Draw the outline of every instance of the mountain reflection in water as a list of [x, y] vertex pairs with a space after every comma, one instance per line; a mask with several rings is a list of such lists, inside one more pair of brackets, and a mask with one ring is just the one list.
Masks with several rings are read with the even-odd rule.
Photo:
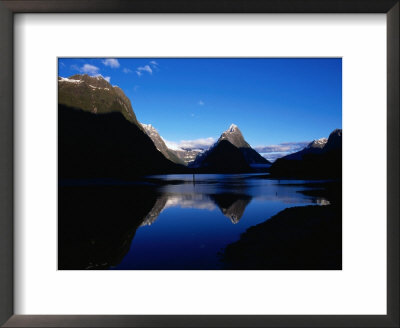
[[325, 205], [330, 203], [326, 198], [298, 192], [305, 189], [314, 190], [303, 185], [308, 181], [268, 180], [254, 174], [241, 175], [196, 175], [194, 180], [192, 175], [170, 175], [148, 177], [143, 183], [98, 185], [94, 184], [64, 185], [59, 187], [59, 269], [221, 269], [219, 254], [229, 244], [236, 241], [247, 228], [262, 222], [288, 207], [315, 204]]

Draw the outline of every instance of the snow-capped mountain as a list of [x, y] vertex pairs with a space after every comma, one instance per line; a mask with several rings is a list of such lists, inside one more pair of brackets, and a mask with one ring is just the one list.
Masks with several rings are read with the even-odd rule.
[[237, 125], [233, 124], [231, 124], [229, 128], [224, 132], [221, 135], [217, 142], [217, 143], [223, 140], [227, 140], [228, 141], [236, 147], [239, 148], [251, 148], [250, 146], [245, 140], [240, 130]]
[[323, 149], [326, 144], [328, 140], [327, 138], [321, 138], [313, 141], [309, 144], [308, 144], [306, 148], [318, 148]]
[[177, 156], [176, 152], [168, 148], [163, 139], [155, 128], [150, 124], [145, 124], [141, 123], [141, 125], [146, 133], [152, 140], [157, 149], [168, 159], [178, 164], [185, 164], [185, 162], [178, 156]]
[[251, 166], [270, 164], [268, 160], [263, 157], [248, 144], [244, 138], [240, 130], [237, 125], [231, 124], [228, 130], [222, 133], [218, 141], [227, 140], [241, 151], [247, 163]]
[[303, 156], [307, 154], [317, 154], [322, 152], [328, 141], [328, 139], [326, 138], [322, 138], [311, 141], [306, 147], [301, 150], [283, 157], [282, 156], [283, 159], [292, 160], [299, 160], [303, 159]]
[[249, 171], [251, 166], [260, 165], [266, 165], [271, 163], [263, 157], [246, 142], [240, 130], [237, 125], [231, 124], [227, 130], [223, 132], [218, 140], [210, 149], [203, 153], [198, 155], [196, 159], [191, 166], [197, 168], [210, 169], [214, 169], [221, 172], [242, 172]]
[[187, 165], [194, 161], [198, 154], [203, 153], [204, 149], [183, 148], [181, 147], [175, 146], [172, 148], [168, 147], [168, 146], [157, 130], [150, 124], [145, 124], [141, 123], [142, 126], [147, 135], [152, 139], [156, 147], [165, 157], [178, 164], [182, 164]]
[[276, 160], [270, 168], [270, 172], [273, 176], [280, 177], [313, 178], [340, 178], [342, 174], [342, 129], [335, 129], [329, 136], [329, 138], [323, 138], [313, 141], [300, 151], [283, 157]]
[[282, 159], [291, 160], [299, 160], [303, 159], [303, 156], [307, 154], [318, 154], [333, 150], [338, 149], [342, 147], [342, 129], [335, 129], [331, 134], [330, 132], [329, 138], [323, 138], [317, 139], [308, 144], [305, 148], [299, 151], [286, 156], [282, 157]]

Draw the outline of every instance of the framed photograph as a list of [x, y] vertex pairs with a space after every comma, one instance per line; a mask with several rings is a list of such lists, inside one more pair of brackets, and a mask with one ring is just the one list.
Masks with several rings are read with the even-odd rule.
[[130, 326], [247, 326], [284, 327], [316, 326], [399, 327], [398, 251], [399, 127], [399, 1], [302, 2], [289, 0], [277, 2], [182, 2], [94, 1], [86, 4], [67, 1], [0, 1], [1, 55], [4, 71], [1, 77], [1, 222], [0, 288], [3, 296], [0, 306], [0, 323], [6, 327], [69, 326], [73, 327]]

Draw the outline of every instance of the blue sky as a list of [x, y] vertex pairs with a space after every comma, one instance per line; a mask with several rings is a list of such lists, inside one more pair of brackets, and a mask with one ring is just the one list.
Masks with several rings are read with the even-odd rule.
[[120, 86], [130, 99], [137, 118], [140, 122], [153, 125], [170, 145], [186, 145], [209, 144], [216, 140], [233, 123], [239, 126], [246, 140], [266, 157], [271, 159], [302, 148], [307, 142], [324, 137], [328, 137], [330, 132], [336, 128], [342, 128], [342, 61], [337, 58], [311, 59], [237, 58], [226, 59], [118, 58], [114, 59], [95, 58], [65, 58], [59, 60], [59, 76], [66, 77], [76, 74], [103, 75], [111, 84]]

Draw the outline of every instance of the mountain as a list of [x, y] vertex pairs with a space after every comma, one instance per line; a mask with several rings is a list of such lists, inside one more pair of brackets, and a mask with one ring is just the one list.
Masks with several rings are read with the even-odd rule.
[[239, 172], [247, 172], [252, 171], [251, 166], [254, 165], [265, 165], [271, 163], [263, 157], [250, 146], [245, 140], [239, 128], [234, 124], [232, 124], [229, 129], [222, 133], [217, 142], [207, 151], [198, 155], [191, 167], [197, 168], [201, 170], [230, 173]]
[[301, 160], [305, 154], [314, 154], [321, 153], [325, 146], [328, 140], [327, 138], [323, 138], [312, 141], [311, 143], [310, 143], [303, 149], [297, 152], [288, 155], [282, 158], [289, 160]]
[[327, 142], [326, 146], [323, 149], [324, 153], [325, 152], [340, 150], [341, 152], [342, 146], [342, 129], [335, 129], [330, 135]]
[[198, 168], [200, 172], [225, 173], [236, 173], [247, 172], [252, 171], [239, 148], [236, 147], [227, 140], [223, 140], [218, 142], [211, 148], [206, 152], [198, 156], [194, 162], [193, 167]]
[[86, 74], [82, 75], [77, 74], [67, 78], [58, 77], [58, 104], [68, 107], [78, 108], [83, 111], [95, 114], [104, 114], [116, 112], [120, 113], [130, 122], [138, 126], [140, 126], [135, 115], [130, 101], [118, 86], [112, 86], [110, 83], [100, 76], [92, 77]]
[[328, 139], [325, 138], [314, 141], [302, 150], [284, 157], [277, 159], [272, 165], [269, 170], [272, 176], [277, 177], [300, 178], [331, 178], [340, 179], [342, 175], [342, 129], [336, 129], [330, 134]]
[[150, 124], [145, 124], [141, 123], [141, 125], [146, 133], [152, 140], [157, 149], [168, 159], [175, 163], [180, 164], [186, 164], [173, 150], [169, 149], [162, 138], [159, 134], [157, 130]]
[[205, 151], [205, 149], [197, 148], [181, 148], [177, 149], [170, 149], [173, 153], [185, 163], [185, 165], [190, 165], [194, 162], [198, 155], [199, 155]]
[[255, 164], [271, 164], [268, 160], [263, 157], [248, 144], [245, 140], [240, 130], [237, 125], [231, 124], [228, 130], [222, 133], [222, 134], [217, 142], [224, 140], [228, 141], [236, 147], [240, 149], [248, 165]]
[[218, 142], [225, 140], [229, 141], [231, 144], [238, 148], [251, 148], [250, 146], [245, 140], [240, 130], [237, 125], [233, 124], [231, 124], [231, 126], [224, 132], [223, 132], [218, 140]]
[[199, 154], [205, 151], [202, 149], [185, 148], [177, 147], [173, 149], [168, 147], [163, 139], [155, 128], [150, 124], [145, 124], [141, 123], [144, 130], [147, 134], [153, 141], [157, 149], [167, 158], [173, 162], [179, 164], [188, 165], [195, 160], [198, 154]]
[[129, 100], [120, 88], [113, 86], [107, 81], [101, 77], [91, 77], [87, 75], [75, 75], [68, 78], [59, 78], [58, 89], [58, 137], [59, 179], [72, 178], [111, 178], [126, 179], [148, 174], [183, 172], [185, 167], [176, 164], [167, 159], [156, 147], [137, 120]]

